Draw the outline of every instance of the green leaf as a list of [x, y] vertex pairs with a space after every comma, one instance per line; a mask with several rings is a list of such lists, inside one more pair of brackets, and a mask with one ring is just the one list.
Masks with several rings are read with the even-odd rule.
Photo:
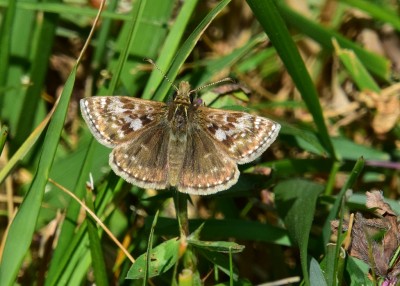
[[391, 156], [386, 152], [356, 143], [344, 137], [335, 137], [331, 139], [338, 153], [343, 159], [352, 160], [356, 161], [358, 158], [362, 157], [366, 160], [370, 160], [389, 161]]
[[310, 276], [310, 285], [326, 286], [328, 285], [323, 274], [323, 272], [319, 265], [317, 260], [311, 257], [309, 270]]
[[281, 182], [276, 186], [274, 190], [276, 198], [277, 211], [283, 219], [288, 230], [290, 237], [300, 248], [300, 256], [304, 277], [307, 284], [309, 278], [308, 274], [307, 255], [308, 244], [311, 227], [314, 215], [316, 202], [319, 195], [323, 190], [323, 186], [309, 181], [296, 179]]
[[346, 272], [350, 275], [349, 279], [351, 282], [347, 285], [355, 286], [362, 285], [369, 286], [376, 285], [369, 279], [368, 278], [367, 273], [369, 273], [369, 266], [364, 262], [356, 258], [349, 256], [347, 260], [346, 267]]
[[[159, 245], [151, 250], [151, 253], [149, 269], [149, 278], [163, 274], [167, 271], [177, 262], [179, 257], [179, 252], [180, 240], [176, 238], [169, 240], [164, 242]], [[137, 279], [144, 278], [145, 271], [147, 260], [147, 254], [142, 254], [144, 255], [139, 256], [135, 263], [130, 268], [126, 278], [129, 279]]]

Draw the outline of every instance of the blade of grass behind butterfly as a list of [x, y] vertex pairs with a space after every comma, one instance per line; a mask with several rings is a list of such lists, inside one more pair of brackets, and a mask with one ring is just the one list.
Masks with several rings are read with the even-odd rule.
[[76, 65], [70, 75], [65, 85], [57, 108], [49, 125], [43, 145], [42, 151], [35, 176], [20, 208], [11, 224], [6, 240], [0, 268], [0, 285], [13, 285], [21, 266], [23, 260], [27, 253], [32, 240], [33, 233], [35, 229], [36, 223], [48, 177], [49, 171], [52, 165], [67, 112], [69, 100], [71, 96], [76, 74]]
[[[163, 71], [166, 71], [172, 60], [174, 55], [175, 55], [182, 38], [195, 7], [197, 6], [198, 0], [192, 1], [185, 1], [171, 29], [159, 54], [159, 56], [156, 62], [157, 66]], [[156, 89], [164, 79], [161, 73], [157, 69], [153, 69], [142, 96], [142, 98], [147, 99], [151, 99]]]
[[307, 106], [309, 111], [312, 115], [316, 126], [318, 130], [319, 138], [331, 157], [337, 160], [337, 156], [326, 127], [322, 111], [317, 92], [300, 55], [276, 6], [276, 1], [267, 1], [247, 0], [248, 3], [258, 20], [269, 37], [281, 59], [284, 63], [287, 69]]
[[[181, 67], [187, 58], [190, 54], [197, 42], [205, 30], [210, 24], [212, 21], [222, 10], [231, 0], [223, 0], [217, 4], [205, 17], [194, 30], [183, 44], [179, 50], [174, 58], [170, 67], [166, 75], [171, 81], [174, 81]], [[167, 81], [163, 81], [154, 96], [154, 100], [161, 101], [164, 99], [167, 93], [171, 86]]]

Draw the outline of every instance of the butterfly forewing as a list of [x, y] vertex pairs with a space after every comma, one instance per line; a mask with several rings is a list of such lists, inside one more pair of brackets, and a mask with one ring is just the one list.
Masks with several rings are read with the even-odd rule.
[[110, 155], [109, 161], [110, 165], [116, 174], [120, 176], [129, 182], [143, 188], [163, 189], [168, 186], [168, 167], [167, 163], [168, 145], [170, 133], [168, 129], [161, 123], [144, 130], [139, 131], [134, 138], [130, 141], [115, 147]]
[[275, 140], [280, 130], [280, 125], [277, 123], [264, 117], [256, 116], [243, 112], [216, 109], [205, 107], [199, 107], [199, 121], [203, 128], [221, 147], [227, 154], [239, 164], [247, 163], [252, 161], [262, 154]]
[[166, 107], [165, 103], [121, 96], [101, 96], [82, 99], [80, 103], [82, 115], [93, 134], [99, 142], [108, 147], [114, 147], [122, 143], [130, 141], [135, 135], [139, 131], [146, 127], [149, 127], [157, 123], [162, 115], [165, 111]]
[[208, 135], [207, 133], [195, 125], [188, 130], [186, 151], [180, 178], [178, 189], [183, 192], [192, 194], [205, 195], [215, 193], [219, 191], [227, 189], [238, 181], [239, 172], [235, 161], [229, 158], [215, 143]]

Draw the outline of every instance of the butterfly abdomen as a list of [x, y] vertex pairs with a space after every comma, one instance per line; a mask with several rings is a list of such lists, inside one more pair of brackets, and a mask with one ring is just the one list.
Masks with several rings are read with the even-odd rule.
[[168, 176], [169, 184], [172, 186], [176, 186], [178, 183], [180, 174], [185, 156], [187, 141], [187, 134], [182, 135], [178, 135], [171, 134], [170, 136], [168, 150], [168, 169], [169, 171]]

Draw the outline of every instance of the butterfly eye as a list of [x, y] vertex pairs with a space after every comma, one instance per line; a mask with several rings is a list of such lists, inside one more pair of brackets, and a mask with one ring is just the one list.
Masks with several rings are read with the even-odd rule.
[[195, 107], [199, 107], [199, 106], [203, 105], [203, 100], [201, 98], [197, 98], [193, 100], [193, 104]]

